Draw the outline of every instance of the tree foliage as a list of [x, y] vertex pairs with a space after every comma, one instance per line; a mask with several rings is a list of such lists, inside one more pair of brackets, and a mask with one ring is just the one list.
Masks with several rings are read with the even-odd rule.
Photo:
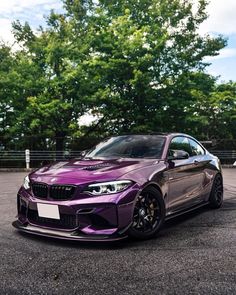
[[[18, 21], [13, 22], [13, 33], [20, 49], [15, 52], [2, 43], [0, 50], [0, 136], [18, 138], [21, 145], [27, 145], [26, 136], [38, 136], [39, 140], [34, 143], [34, 148], [45, 148], [48, 144], [48, 139], [59, 138], [55, 142], [56, 149], [61, 150], [66, 138], [76, 136], [92, 136], [99, 137], [113, 133], [159, 131], [178, 131], [187, 132], [203, 139], [225, 136], [232, 138], [235, 133], [235, 83], [231, 82], [219, 85], [215, 78], [203, 72], [208, 64], [203, 61], [206, 56], [217, 55], [227, 42], [221, 37], [201, 36], [198, 32], [199, 25], [207, 18], [206, 9], [207, 1], [203, 0], [194, 1], [190, 0], [102, 0], [98, 1], [86, 0], [64, 0], [64, 13], [58, 14], [52, 11], [47, 18], [47, 26], [39, 28], [37, 32], [33, 31], [28, 23], [22, 24]], [[100, 119], [88, 127], [79, 125], [79, 118], [89, 111]]]

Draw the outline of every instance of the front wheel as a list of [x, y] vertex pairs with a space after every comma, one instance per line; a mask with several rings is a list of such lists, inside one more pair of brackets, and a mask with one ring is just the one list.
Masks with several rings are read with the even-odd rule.
[[222, 176], [219, 174], [218, 173], [215, 177], [212, 187], [212, 188], [209, 199], [209, 204], [211, 208], [215, 209], [220, 208], [223, 202], [223, 185]]
[[144, 189], [138, 197], [135, 206], [133, 216], [133, 222], [129, 230], [129, 236], [139, 239], [148, 239], [154, 237], [159, 231], [164, 221], [165, 217], [165, 204], [162, 196], [160, 192], [155, 188], [150, 186]]

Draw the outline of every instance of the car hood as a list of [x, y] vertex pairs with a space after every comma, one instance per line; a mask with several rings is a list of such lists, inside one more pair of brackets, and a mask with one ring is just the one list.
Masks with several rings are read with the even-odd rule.
[[80, 184], [92, 182], [98, 182], [103, 181], [114, 180], [126, 175], [132, 171], [146, 167], [151, 166], [158, 163], [158, 159], [130, 159], [120, 158], [122, 159], [102, 160], [77, 160], [65, 161], [57, 162], [49, 166], [46, 166], [35, 171], [30, 174], [30, 179], [33, 181], [49, 183], [72, 184]]

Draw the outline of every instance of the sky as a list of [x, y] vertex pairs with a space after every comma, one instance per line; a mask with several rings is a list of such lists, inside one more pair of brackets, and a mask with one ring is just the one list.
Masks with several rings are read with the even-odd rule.
[[[220, 76], [219, 81], [226, 81], [231, 80], [236, 81], [236, 19], [235, 15], [236, 7], [236, 0], [211, 0], [207, 10], [210, 17], [200, 26], [200, 34], [204, 34], [209, 33], [213, 35], [221, 34], [228, 39], [228, 46], [221, 50], [218, 56], [206, 58], [206, 61], [211, 63], [207, 70], [211, 74], [215, 76]], [[10, 45], [15, 41], [11, 33], [11, 24], [14, 20], [18, 19], [23, 22], [28, 21], [32, 28], [36, 28], [40, 25], [45, 24], [44, 16], [49, 14], [51, 9], [59, 12], [62, 8], [62, 2], [59, 0], [2, 0], [0, 3], [0, 40], [8, 41]]]
[[236, 19], [235, 15], [236, 7], [236, 0], [211, 0], [208, 6], [207, 11], [210, 17], [200, 26], [200, 33], [203, 34], [209, 33], [214, 35], [215, 34], [220, 34], [227, 38], [228, 44], [225, 48], [221, 50], [219, 56], [212, 57], [205, 59], [213, 64], [206, 70], [211, 74], [215, 76], [220, 76], [219, 81], [226, 81], [231, 80], [236, 81]]

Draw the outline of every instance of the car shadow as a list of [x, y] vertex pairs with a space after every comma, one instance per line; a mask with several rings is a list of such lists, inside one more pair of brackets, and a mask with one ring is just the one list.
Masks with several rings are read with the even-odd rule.
[[[40, 241], [41, 243], [48, 244], [58, 247], [88, 249], [114, 250], [118, 249], [127, 248], [137, 247], [137, 245], [142, 245], [146, 243], [150, 244], [150, 242], [158, 242], [158, 239], [165, 239], [166, 237], [171, 235], [171, 231], [169, 229], [179, 226], [184, 223], [186, 223], [192, 219], [194, 219], [198, 216], [206, 212], [211, 212], [211, 210], [206, 204], [206, 206], [196, 209], [190, 212], [184, 213], [181, 215], [173, 218], [166, 221], [162, 229], [157, 237], [147, 240], [139, 241], [141, 240], [136, 240], [129, 238], [123, 240], [117, 241], [105, 241], [100, 242], [96, 241], [91, 242], [85, 241], [74, 241], [58, 239], [47, 237], [32, 235], [28, 233], [20, 232], [16, 232], [21, 236], [31, 240], [32, 241]], [[225, 200], [222, 208], [217, 210], [223, 211], [231, 209], [234, 210], [236, 209], [236, 201], [230, 200]]]

